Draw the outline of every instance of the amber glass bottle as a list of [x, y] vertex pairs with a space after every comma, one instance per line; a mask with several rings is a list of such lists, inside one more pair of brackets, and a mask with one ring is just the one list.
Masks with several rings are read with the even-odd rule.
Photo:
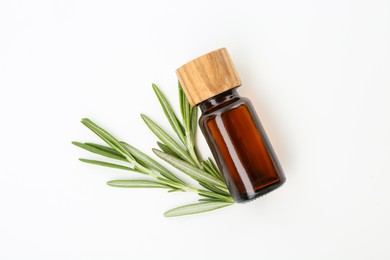
[[264, 130], [250, 101], [239, 96], [236, 89], [241, 83], [226, 48], [222, 48], [204, 55], [184, 65], [177, 70], [177, 75], [185, 93], [191, 105], [199, 105], [202, 112], [200, 120], [200, 127], [222, 172], [232, 195], [236, 202], [245, 202], [256, 198], [281, 186], [285, 181], [285, 176]]

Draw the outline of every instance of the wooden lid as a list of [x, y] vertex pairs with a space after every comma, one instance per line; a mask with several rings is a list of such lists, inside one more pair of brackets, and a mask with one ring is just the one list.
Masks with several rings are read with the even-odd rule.
[[203, 101], [223, 92], [241, 85], [240, 79], [235, 69], [228, 52], [227, 52], [226, 48], [221, 48], [199, 57], [193, 60], [176, 70], [176, 72], [182, 87], [191, 106], [195, 106]]

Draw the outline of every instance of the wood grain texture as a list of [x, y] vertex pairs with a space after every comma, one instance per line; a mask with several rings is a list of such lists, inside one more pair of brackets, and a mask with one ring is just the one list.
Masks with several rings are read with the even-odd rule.
[[240, 79], [232, 62], [229, 54], [226, 48], [221, 48], [201, 56], [187, 63], [175, 71], [191, 106], [194, 106], [209, 98], [228, 90], [242, 85]]

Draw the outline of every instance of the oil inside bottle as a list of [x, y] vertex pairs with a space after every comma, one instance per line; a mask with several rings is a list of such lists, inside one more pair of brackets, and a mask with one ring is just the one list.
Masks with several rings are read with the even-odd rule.
[[223, 174], [232, 195], [236, 202], [245, 202], [256, 198], [281, 186], [286, 181], [281, 167], [271, 145], [251, 103], [248, 99], [240, 97], [237, 93], [236, 89], [232, 89], [204, 101], [200, 105], [203, 114], [200, 119], [200, 126], [202, 131]]

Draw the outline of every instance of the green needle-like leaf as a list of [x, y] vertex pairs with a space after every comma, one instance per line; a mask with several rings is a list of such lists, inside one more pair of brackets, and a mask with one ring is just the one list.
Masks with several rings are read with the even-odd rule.
[[195, 139], [197, 123], [197, 107], [191, 108], [191, 107], [179, 82], [178, 86], [179, 90], [180, 106], [185, 133], [186, 140], [185, 145], [186, 143], [187, 150], [192, 160], [194, 165], [201, 169], [203, 168], [197, 155], [195, 147]]
[[154, 122], [149, 118], [145, 115], [141, 114], [142, 119], [143, 119], [146, 124], [155, 135], [167, 146], [176, 154], [181, 158], [186, 161], [192, 164], [193, 163], [191, 158], [187, 152], [182, 148], [163, 130]]
[[221, 201], [216, 199], [210, 198], [202, 198], [197, 200], [200, 202], [219, 202]]
[[113, 180], [106, 183], [110, 186], [125, 188], [170, 188], [163, 184], [155, 181], [143, 180]]
[[207, 172], [211, 175], [217, 178], [218, 178], [218, 177], [210, 167], [206, 161], [204, 161], [201, 163], [205, 171]]
[[124, 159], [126, 158], [120, 153], [110, 147], [98, 144], [92, 143], [87, 142], [86, 144], [85, 142], [85, 144], [96, 148], [106, 152], [111, 153], [115, 155], [117, 155], [123, 158]]
[[189, 128], [191, 135], [191, 139], [192, 143], [195, 143], [195, 139], [197, 126], [198, 112], [197, 106], [192, 108], [190, 123], [190, 130]]
[[186, 103], [186, 99], [187, 100], [184, 92], [181, 86], [180, 82], [178, 82], [179, 101], [181, 115], [183, 120], [185, 117], [185, 109], [184, 107]]
[[215, 199], [226, 202], [232, 203], [235, 201], [231, 198], [230, 194], [229, 196], [225, 196], [214, 192], [212, 191], [202, 190], [198, 190], [198, 194], [205, 197]]
[[183, 206], [172, 209], [164, 213], [165, 218], [166, 217], [173, 217], [185, 215], [193, 214], [211, 211], [217, 209], [228, 206], [232, 205], [232, 203], [224, 202], [215, 202], [209, 201], [211, 202], [202, 202]]
[[80, 158], [79, 160], [85, 163], [87, 163], [101, 166], [113, 168], [124, 170], [132, 171], [136, 172], [140, 172], [132, 168], [126, 166], [110, 163], [102, 161], [94, 160], [92, 160]]
[[150, 157], [134, 147], [124, 142], [120, 142], [133, 156], [139, 162], [145, 167], [153, 169], [157, 171], [163, 176], [175, 182], [179, 183], [184, 184], [184, 182], [173, 174], [171, 172], [156, 161]]
[[126, 157], [126, 159], [130, 160], [130, 161], [134, 160], [134, 159], [128, 151], [123, 147], [122, 146], [119, 141], [105, 130], [87, 118], [83, 118], [81, 122], [88, 128], [101, 138], [104, 141], [114, 149], [121, 154]]
[[211, 175], [223, 181], [225, 181], [221, 176], [219, 172], [216, 172], [211, 164], [207, 160], [202, 162], [202, 166], [203, 166], [205, 171], [209, 173]]
[[189, 134], [190, 124], [191, 118], [190, 120], [191, 114], [191, 108], [189, 103], [181, 86], [179, 81], [178, 85], [179, 91], [180, 104], [180, 108], [182, 116], [183, 122], [185, 128], [186, 134]]
[[186, 133], [190, 134], [190, 129], [191, 117], [191, 113], [192, 111], [190, 106], [186, 98], [184, 101], [185, 102], [184, 107], [184, 113], [185, 117], [183, 118], [185, 130], [186, 130]]
[[167, 191], [170, 193], [175, 192], [181, 192], [184, 190], [176, 189], [172, 189]]
[[156, 179], [165, 184], [175, 189], [179, 189], [183, 191], [184, 191], [184, 190], [187, 185], [188, 184], [184, 184], [178, 183], [175, 181], [158, 176], [157, 175]]
[[227, 188], [226, 187], [225, 183], [194, 166], [184, 161], [156, 149], [153, 149], [153, 152], [159, 157], [169, 163], [176, 168], [182, 171], [194, 179], [201, 182], [205, 182], [211, 185], [215, 185], [223, 188]]
[[198, 183], [205, 188], [209, 190], [218, 194], [220, 194], [226, 196], [230, 196], [230, 194], [227, 189], [218, 188], [212, 185], [207, 184], [207, 183], [202, 182]]
[[157, 144], [163, 152], [164, 152], [173, 156], [178, 157], [169, 147], [164, 144], [160, 142], [157, 142]]
[[[101, 155], [106, 157], [124, 161], [126, 161], [126, 160], [122, 155], [117, 153], [116, 151], [110, 148], [102, 146], [103, 147], [108, 149], [102, 149], [101, 147], [94, 146], [88, 143], [72, 142], [72, 144], [88, 151], [93, 153]], [[112, 150], [107, 150], [110, 149]]]
[[176, 133], [181, 141], [182, 141], [184, 145], [186, 143], [182, 125], [181, 124], [178, 120], [176, 115], [173, 110], [166, 98], [159, 88], [154, 84], [152, 84], [153, 89], [159, 101], [168, 120], [173, 129]]
[[213, 171], [216, 175], [218, 175], [219, 178], [224, 181], [224, 176], [223, 178], [221, 171], [220, 173], [219, 169], [212, 159], [213, 158], [208, 158], [208, 160], [206, 160]]

